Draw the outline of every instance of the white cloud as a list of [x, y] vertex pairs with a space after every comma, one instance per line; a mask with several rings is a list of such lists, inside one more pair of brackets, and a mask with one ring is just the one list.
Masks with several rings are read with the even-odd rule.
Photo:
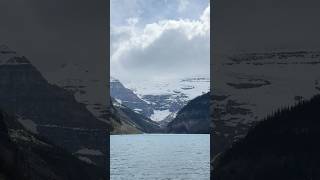
[[209, 65], [210, 61], [210, 9], [208, 6], [197, 20], [179, 19], [181, 20], [163, 20], [153, 23], [147, 24], [141, 28], [136, 27], [136, 23], [138, 23], [138, 19], [133, 18], [128, 20], [126, 26], [117, 27], [113, 27], [111, 31], [111, 75], [116, 77], [123, 81], [144, 78], [171, 77], [176, 77], [187, 76], [197, 74], [209, 74], [210, 69]]
[[128, 18], [127, 21], [128, 24], [132, 26], [135, 26], [139, 21], [139, 19], [135, 17], [131, 17], [133, 18]]

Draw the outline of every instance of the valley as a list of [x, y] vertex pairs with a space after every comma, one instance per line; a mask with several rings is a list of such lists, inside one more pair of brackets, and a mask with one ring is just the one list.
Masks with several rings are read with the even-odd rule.
[[[125, 113], [127, 118], [121, 118], [123, 119], [131, 119], [127, 117], [136, 117], [134, 121], [139, 121], [148, 124], [152, 123], [156, 128], [148, 128], [141, 131], [148, 133], [195, 133], [188, 130], [184, 131], [178, 130], [179, 128], [167, 128], [171, 122], [175, 120], [181, 110], [192, 100], [203, 94], [207, 94], [209, 90], [209, 79], [202, 76], [198, 77], [169, 80], [164, 81], [164, 80], [155, 82], [147, 81], [138, 84], [126, 83], [126, 86], [121, 82], [113, 77], [110, 78], [110, 94], [113, 100], [112, 103], [115, 109], [119, 111], [127, 110]], [[206, 125], [208, 128], [209, 118], [201, 117], [195, 121], [196, 123], [205, 123], [201, 126]], [[202, 111], [202, 109], [197, 109], [196, 105], [191, 104], [189, 110]], [[209, 116], [209, 103], [205, 104], [208, 110], [204, 112]], [[209, 102], [209, 96], [204, 96], [203, 101]], [[208, 130], [199, 130], [198, 133], [208, 133]], [[127, 121], [129, 120], [122, 120]]]

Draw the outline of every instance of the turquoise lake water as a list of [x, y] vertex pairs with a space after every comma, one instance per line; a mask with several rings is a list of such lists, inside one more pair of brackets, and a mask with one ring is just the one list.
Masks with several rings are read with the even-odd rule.
[[138, 135], [110, 135], [110, 176], [111, 180], [210, 180], [210, 134], [140, 134]]

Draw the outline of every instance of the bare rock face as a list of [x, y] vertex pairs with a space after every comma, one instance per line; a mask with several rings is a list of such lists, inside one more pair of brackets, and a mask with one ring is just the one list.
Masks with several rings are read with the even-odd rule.
[[210, 105], [210, 93], [206, 93], [206, 94], [200, 96], [190, 101], [182, 110], [178, 112], [177, 117], [168, 124], [167, 128], [170, 133], [192, 133], [196, 134], [199, 133], [203, 134], [210, 133], [210, 111], [209, 113]]
[[143, 133], [158, 133], [162, 132], [162, 129], [158, 123], [140, 114], [135, 112], [129, 108], [119, 103], [115, 100], [112, 97], [111, 109], [111, 113], [112, 129], [111, 133], [114, 134], [122, 134]]
[[[50, 84], [30, 62], [26, 57], [20, 56], [15, 52], [4, 46], [1, 46], [0, 51], [0, 107], [11, 114], [15, 114], [18, 118], [19, 122], [35, 134], [44, 137], [60, 147], [77, 156], [78, 158], [99, 166], [104, 167], [105, 164], [106, 146], [108, 124], [99, 120], [88, 110], [84, 104], [78, 102], [74, 97], [73, 93], [58, 86]], [[98, 153], [89, 153], [94, 151]], [[90, 151], [85, 151], [87, 149]]]

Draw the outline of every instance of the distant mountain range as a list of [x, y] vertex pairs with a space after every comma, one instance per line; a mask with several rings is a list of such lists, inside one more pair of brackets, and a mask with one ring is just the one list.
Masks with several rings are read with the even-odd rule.
[[110, 79], [110, 95], [116, 100], [120, 103], [128, 107], [136, 112], [141, 114], [154, 121], [158, 121], [163, 127], [174, 118], [179, 110], [183, 107], [192, 99], [196, 97], [209, 91], [209, 78], [205, 76], [199, 76], [197, 77], [186, 78], [180, 79], [175, 79], [151, 81], [144, 80], [138, 83], [136, 82], [126, 82], [125, 85], [118, 80], [112, 77]]
[[151, 103], [142, 99], [138, 96], [131, 90], [127, 88], [118, 80], [111, 78], [110, 86], [111, 90], [112, 102], [112, 110], [111, 114], [113, 121], [113, 129], [112, 133], [116, 134], [137, 133], [141, 132], [146, 133], [209, 133], [210, 126], [209, 111], [209, 102], [210, 100], [209, 93], [207, 93], [190, 101], [186, 106], [176, 112], [177, 116], [173, 116], [165, 119], [161, 121], [154, 121], [147, 117], [148, 113], [151, 116], [149, 112], [153, 111]]

